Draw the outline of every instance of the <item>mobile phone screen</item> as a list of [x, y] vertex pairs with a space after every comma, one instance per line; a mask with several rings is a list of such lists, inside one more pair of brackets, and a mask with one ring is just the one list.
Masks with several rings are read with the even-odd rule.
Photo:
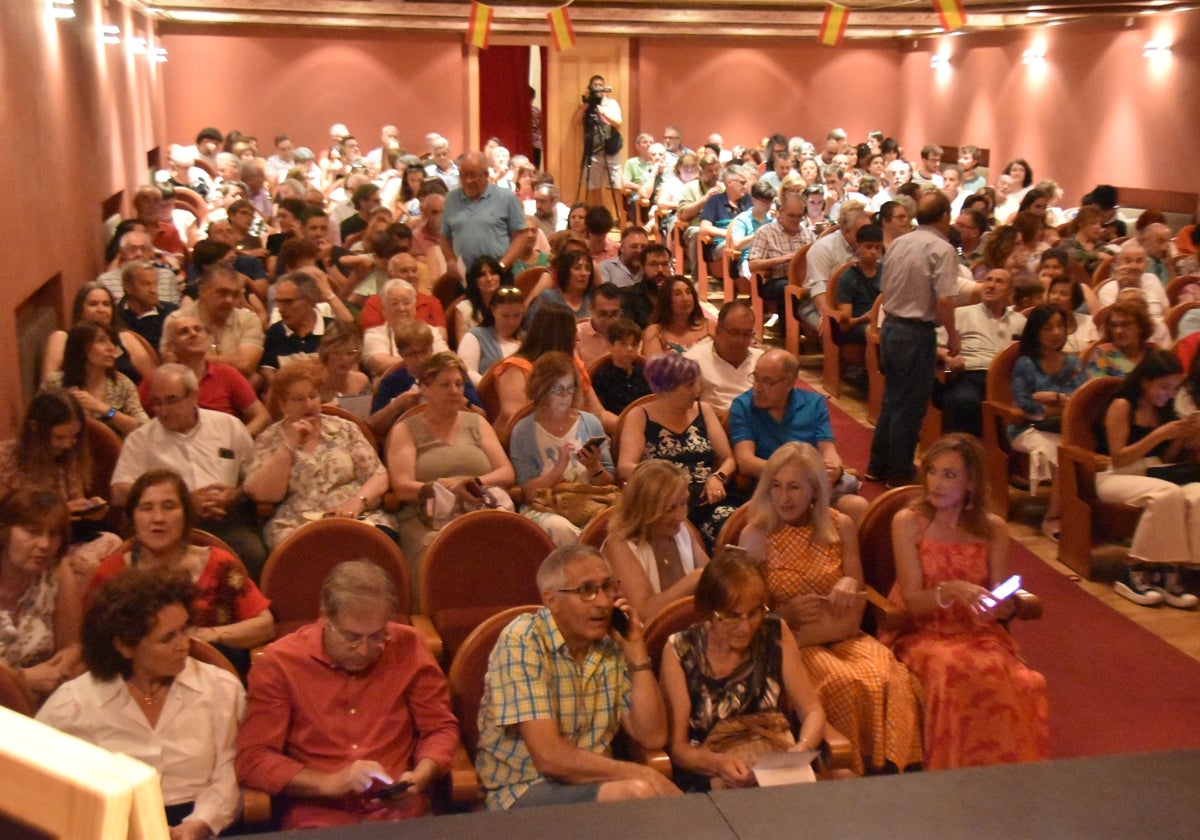
[[992, 596], [998, 601], [1008, 597], [1018, 590], [1021, 584], [1021, 575], [1012, 575], [996, 587], [991, 592]]
[[630, 625], [630, 621], [628, 616], [625, 612], [614, 606], [611, 617], [611, 626], [622, 636], [627, 636]]

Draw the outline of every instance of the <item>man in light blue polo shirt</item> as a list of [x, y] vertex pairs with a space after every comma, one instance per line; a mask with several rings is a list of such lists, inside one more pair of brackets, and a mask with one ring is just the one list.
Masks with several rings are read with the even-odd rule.
[[441, 227], [442, 243], [448, 266], [454, 265], [457, 257], [461, 259], [466, 270], [481, 256], [491, 256], [507, 267], [523, 248], [525, 233], [525, 215], [521, 204], [513, 192], [489, 183], [487, 162], [482, 152], [472, 151], [464, 154], [459, 164], [460, 186], [447, 194]]
[[772, 349], [763, 354], [754, 366], [752, 389], [735, 398], [730, 409], [729, 430], [739, 474], [758, 479], [767, 460], [778, 447], [788, 442], [808, 443], [816, 448], [826, 466], [832, 487], [832, 505], [858, 523], [867, 507], [867, 500], [856, 494], [860, 484], [856, 477], [846, 472], [835, 446], [828, 408], [822, 395], [794, 386], [800, 363], [796, 356], [782, 349]]

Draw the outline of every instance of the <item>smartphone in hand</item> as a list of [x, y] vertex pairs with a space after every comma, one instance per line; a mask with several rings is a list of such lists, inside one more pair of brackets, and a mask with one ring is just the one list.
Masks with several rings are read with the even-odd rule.
[[628, 615], [618, 607], [614, 606], [611, 615], [611, 626], [623, 637], [627, 637], [630, 627], [630, 620]]

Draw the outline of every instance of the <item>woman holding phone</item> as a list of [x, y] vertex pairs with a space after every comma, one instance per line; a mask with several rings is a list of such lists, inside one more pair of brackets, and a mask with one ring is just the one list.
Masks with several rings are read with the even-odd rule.
[[1016, 643], [998, 622], [1014, 616], [1015, 600], [993, 598], [989, 590], [1008, 579], [1009, 532], [1003, 519], [988, 512], [982, 445], [969, 434], [950, 434], [939, 439], [925, 454], [921, 467], [925, 493], [909, 508], [897, 513], [891, 524], [898, 592], [916, 627], [891, 643], [896, 656], [918, 677], [924, 688], [924, 770], [1032, 761], [1047, 758], [1049, 749], [1048, 704], [1045, 677], [1020, 662]]
[[[535, 408], [514, 426], [509, 450], [518, 482], [527, 501], [538, 491], [566, 482], [600, 485], [615, 484], [615, 471], [608, 444], [599, 418], [579, 407], [582, 403], [582, 390], [577, 368], [571, 355], [555, 351], [541, 356], [535, 363], [526, 383], [526, 395]], [[537, 523], [560, 545], [574, 543], [581, 529], [559, 514], [536, 510], [527, 505], [522, 512]]]

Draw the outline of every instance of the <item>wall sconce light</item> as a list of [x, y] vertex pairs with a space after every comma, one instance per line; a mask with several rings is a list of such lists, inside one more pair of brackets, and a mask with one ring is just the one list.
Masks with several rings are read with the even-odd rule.
[[143, 37], [133, 37], [127, 40], [133, 52], [136, 55], [142, 55], [148, 52], [147, 40]]
[[151, 55], [151, 61], [157, 63], [164, 63], [168, 61], [166, 48], [159, 46], [153, 48]]
[[108, 24], [103, 24], [100, 31], [102, 44], [111, 45], [119, 45], [121, 42], [119, 26]]
[[1027, 49], [1023, 52], [1022, 61], [1023, 64], [1038, 67], [1045, 65], [1046, 57], [1043, 48], [1034, 47]]
[[52, 17], [62, 20], [74, 19], [76, 15], [74, 10], [75, 0], [49, 0], [48, 7]]
[[933, 54], [930, 59], [930, 64], [931, 68], [941, 71], [950, 69], [950, 64], [951, 64], [949, 56], [941, 54]]
[[1146, 43], [1143, 52], [1143, 57], [1153, 60], [1160, 60], [1169, 58], [1172, 53], [1172, 46], [1169, 42], [1157, 40], [1151, 40]]

